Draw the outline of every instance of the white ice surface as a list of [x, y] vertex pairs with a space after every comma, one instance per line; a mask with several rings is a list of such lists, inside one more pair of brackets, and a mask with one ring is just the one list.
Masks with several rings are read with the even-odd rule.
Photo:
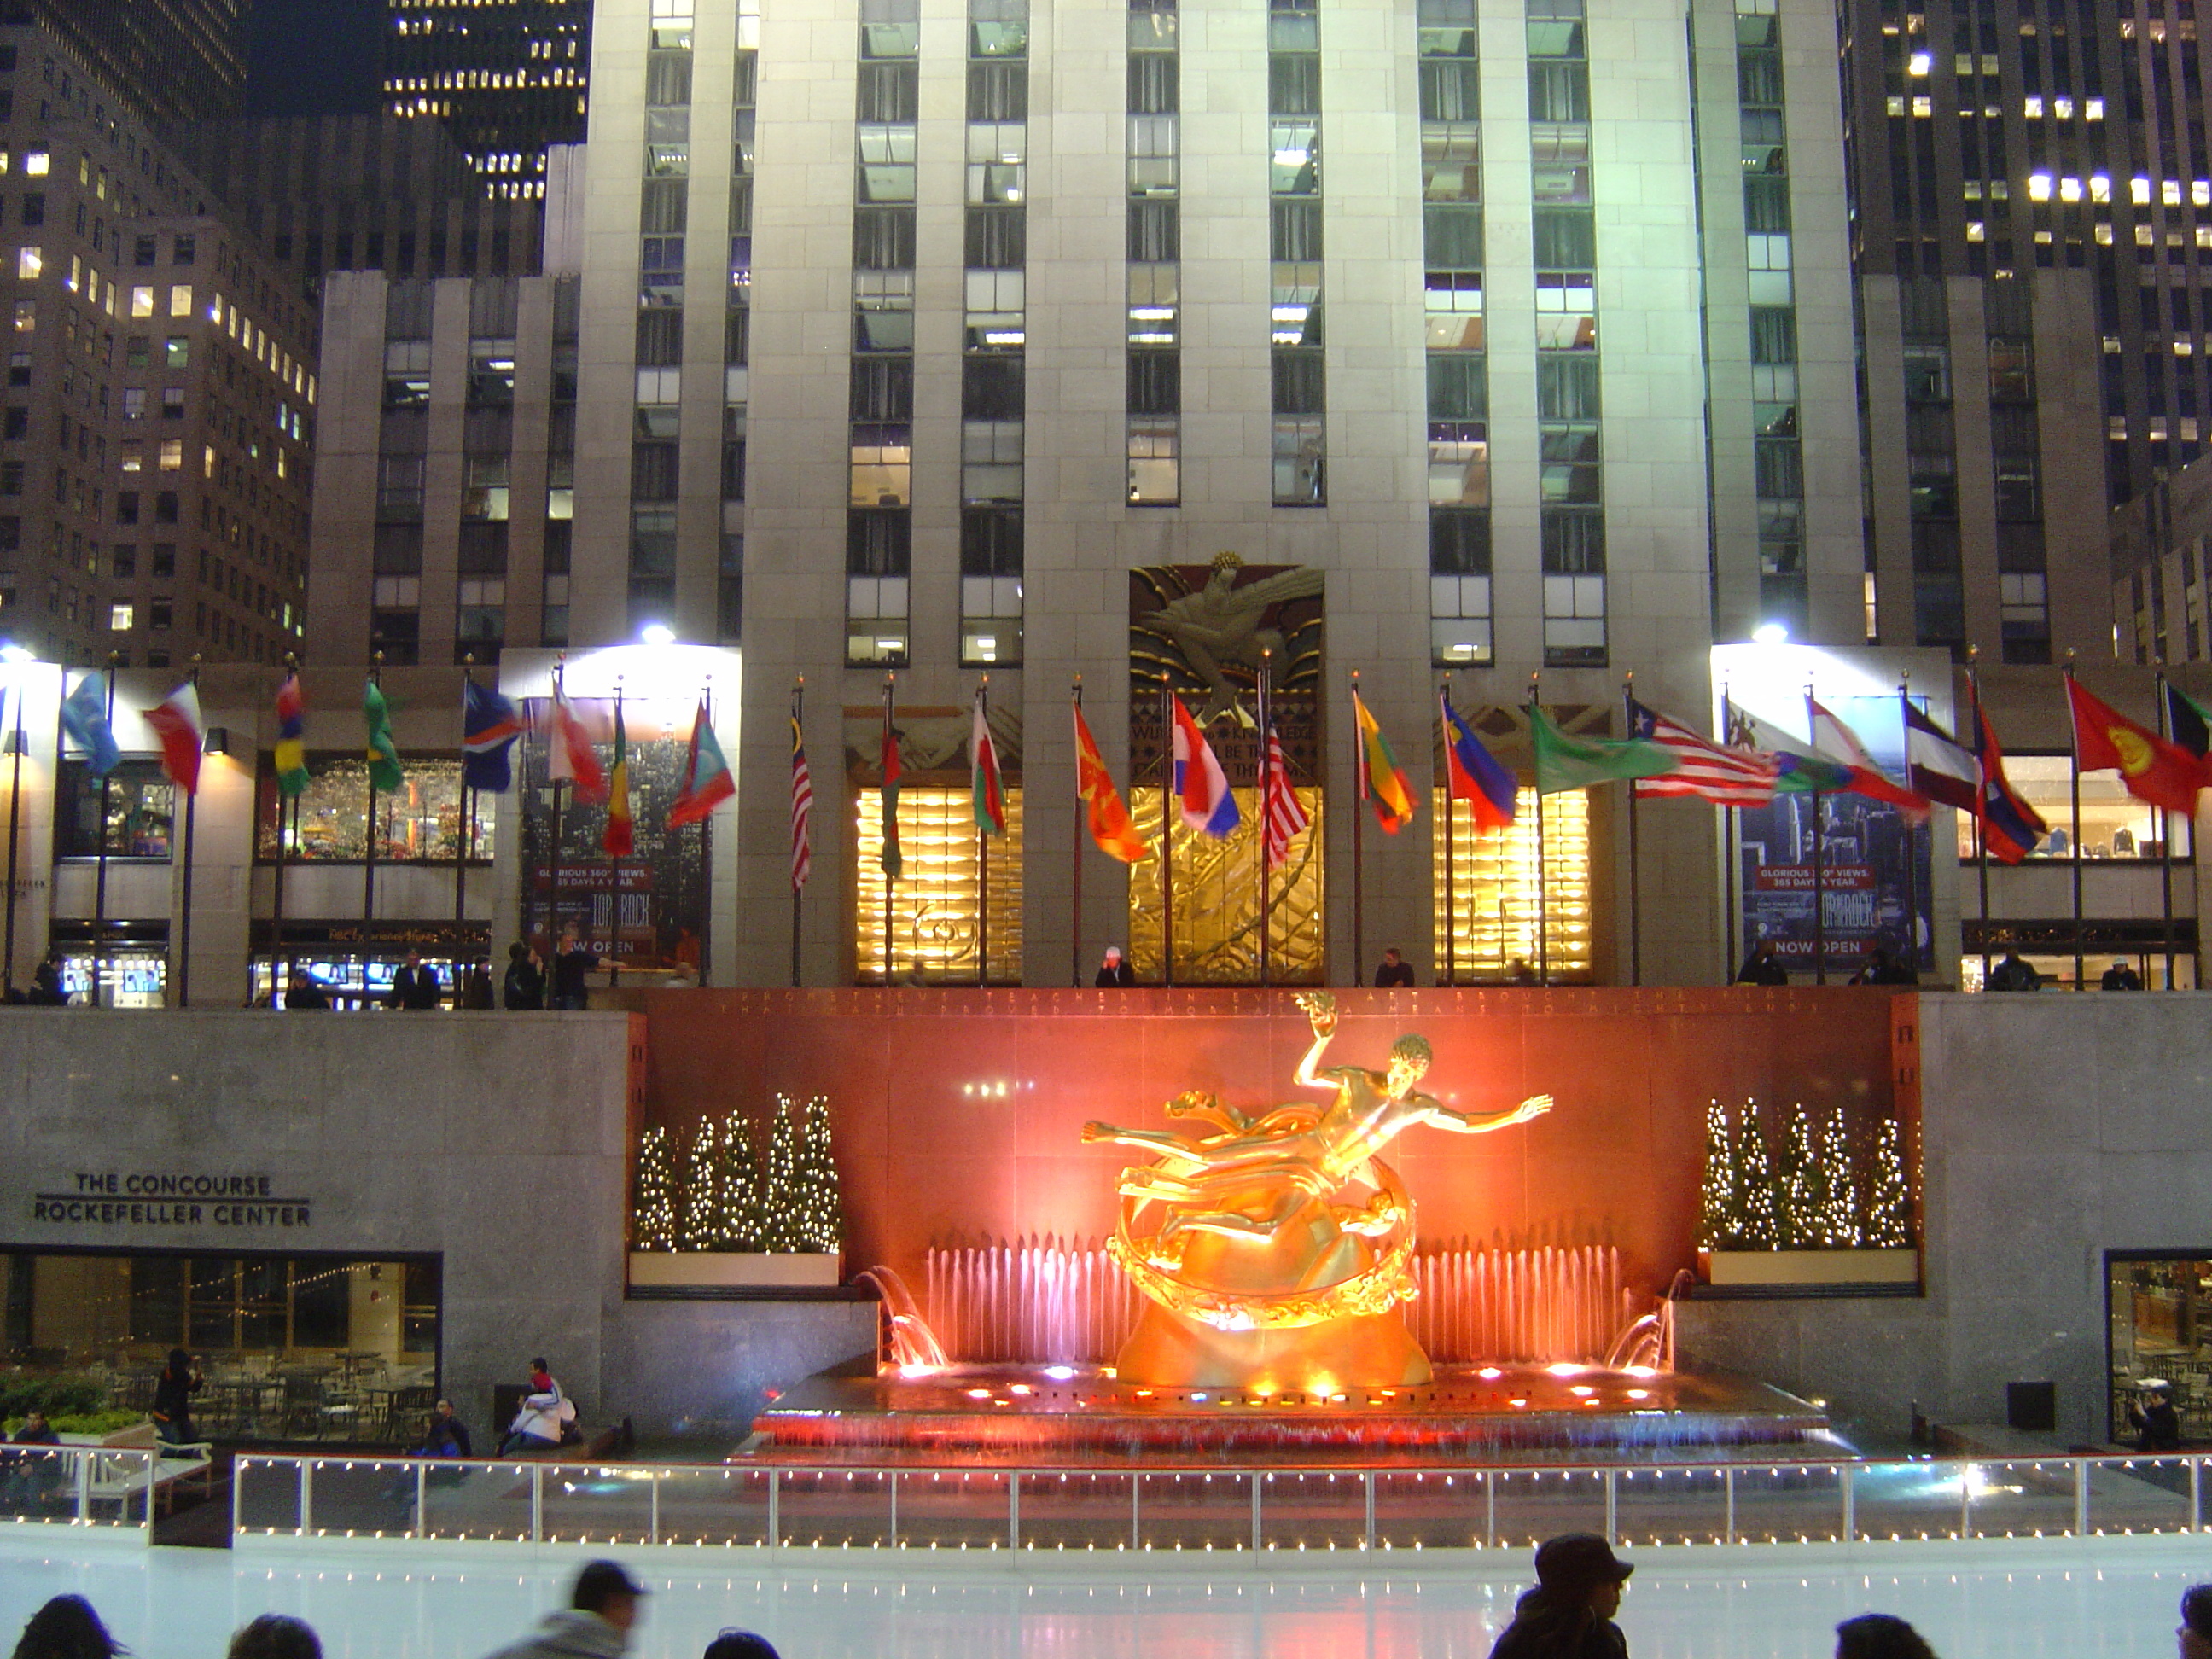
[[[761, 1552], [615, 1551], [654, 1591], [630, 1652], [638, 1659], [695, 1659], [720, 1627], [760, 1630], [790, 1659], [1483, 1659], [1526, 1577], [1522, 1554], [1429, 1555], [1363, 1574], [1340, 1560], [1102, 1557], [988, 1558], [791, 1551], [775, 1562]], [[2212, 1542], [2172, 1537], [1893, 1546], [1644, 1549], [1620, 1620], [1636, 1659], [1826, 1659], [1836, 1621], [1866, 1610], [1891, 1611], [1914, 1621], [1944, 1659], [2171, 1655], [2180, 1591], [2212, 1574]], [[141, 1659], [221, 1659], [232, 1629], [267, 1610], [301, 1615], [319, 1629], [330, 1659], [478, 1659], [564, 1601], [574, 1565], [597, 1551], [525, 1547], [258, 1542], [239, 1552], [148, 1548], [120, 1539], [0, 1528], [0, 1653], [41, 1601], [67, 1590], [86, 1595]]]

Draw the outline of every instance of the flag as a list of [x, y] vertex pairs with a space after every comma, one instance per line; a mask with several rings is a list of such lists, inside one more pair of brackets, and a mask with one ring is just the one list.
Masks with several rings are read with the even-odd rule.
[[94, 672], [82, 678], [61, 706], [62, 724], [70, 740], [84, 751], [87, 774], [94, 780], [106, 777], [119, 762], [119, 753], [106, 714], [106, 681], [101, 674]]
[[707, 702], [702, 698], [696, 710], [677, 797], [670, 808], [667, 821], [672, 829], [704, 820], [717, 805], [735, 796], [734, 782], [711, 723]]
[[304, 702], [296, 671], [289, 672], [276, 697], [276, 708], [278, 722], [278, 736], [273, 750], [277, 787], [283, 796], [295, 797], [303, 792], [310, 781], [304, 754]]
[[1822, 756], [1849, 771], [1844, 790], [1898, 806], [1912, 822], [1923, 820], [1932, 804], [1928, 797], [1893, 782], [1878, 767], [1849, 726], [1808, 694], [1807, 699], [1809, 727], [1814, 748]]
[[986, 717], [984, 696], [980, 690], [974, 700], [971, 733], [972, 806], [976, 827], [982, 835], [1006, 833], [1005, 802], [998, 761]]
[[363, 708], [366, 727], [366, 757], [371, 787], [382, 792], [396, 791], [404, 781], [391, 725], [390, 712], [379, 684], [373, 678], [364, 683]]
[[1240, 813], [1219, 762], [1179, 697], [1171, 697], [1173, 790], [1178, 798], [1181, 816], [1187, 827], [1218, 839], [1227, 836], [1240, 823]]
[[902, 786], [902, 769], [899, 737], [892, 726], [887, 708], [880, 738], [881, 797], [881, 845], [878, 866], [886, 878], [896, 879], [902, 872], [902, 852], [898, 834], [897, 802]]
[[1397, 764], [1390, 744], [1354, 687], [1353, 710], [1361, 753], [1355, 774], [1359, 799], [1371, 802], [1380, 826], [1387, 833], [1395, 834], [1410, 822], [1419, 808], [1407, 775]]
[[1633, 787], [1638, 797], [1694, 797], [1727, 806], [1757, 806], [1770, 803], [1777, 789], [1782, 765], [1777, 755], [1715, 744], [1687, 726], [1631, 698], [1626, 705], [1632, 738], [1662, 746], [1676, 758], [1671, 772], [1638, 778]]
[[1579, 738], [1565, 733], [1540, 706], [1531, 704], [1528, 709], [1535, 764], [1535, 787], [1540, 794], [1587, 788], [1605, 781], [1646, 777], [1672, 772], [1676, 763], [1672, 752], [1656, 742], [1639, 738], [1615, 739]]
[[172, 782], [189, 795], [196, 795], [204, 742], [204, 726], [196, 686], [187, 680], [156, 707], [142, 712], [161, 741], [162, 769]]
[[1906, 749], [1906, 779], [1912, 790], [1932, 800], [1968, 812], [1975, 811], [1981, 795], [1981, 775], [1977, 757], [1900, 693]]
[[2012, 789], [2005, 775], [2002, 753], [1985, 710], [1978, 708], [1976, 758], [1982, 783], [1978, 814], [1982, 820], [1984, 848], [2007, 864], [2017, 864], [2046, 836], [2049, 827], [2044, 819]]
[[2205, 763], [2179, 744], [2160, 738], [2124, 716], [2083, 688], [2070, 673], [2065, 677], [2071, 709], [2076, 763], [2081, 771], [2118, 769], [2129, 793], [2169, 811], [2193, 815], [2197, 791], [2206, 785]]
[[1077, 755], [1077, 791], [1086, 805], [1090, 833], [1097, 848], [1122, 863], [1134, 865], [1150, 856], [1112, 780], [1079, 705], [1073, 705]]
[[1773, 758], [1778, 766], [1775, 789], [1781, 793], [1838, 793], [1847, 789], [1850, 781], [1850, 769], [1819, 756], [1787, 732], [1723, 697], [1723, 720], [1729, 748], [1753, 750]]
[[804, 887], [811, 873], [811, 812], [813, 795], [799, 721], [795, 714], [791, 719], [792, 746], [791, 837], [792, 841], [791, 879], [795, 890]]
[[634, 827], [623, 702], [618, 696], [615, 703], [613, 763], [608, 778], [608, 813], [602, 837], [603, 849], [611, 860], [629, 856], [634, 851]]
[[1468, 800], [1477, 830], [1508, 827], [1515, 821], [1517, 797], [1517, 781], [1486, 749], [1450, 702], [1448, 690], [1440, 687], [1439, 693], [1446, 761], [1448, 799]]
[[2164, 686], [2168, 728], [2173, 742], [2201, 759], [2212, 752], [2212, 713], [2167, 681]]
[[1267, 769], [1267, 801], [1263, 818], [1263, 854], [1266, 868], [1272, 869], [1282, 864], [1293, 837], [1308, 828], [1311, 820], [1297, 798], [1289, 777], [1280, 739], [1271, 718], [1267, 727], [1264, 764]]
[[592, 739], [557, 679], [551, 699], [552, 726], [549, 775], [553, 781], [571, 781], [574, 799], [580, 804], [598, 804], [608, 800], [609, 781], [597, 757]]
[[523, 727], [512, 701], [467, 678], [465, 684], [462, 776], [465, 787], [501, 794], [512, 787], [511, 750]]

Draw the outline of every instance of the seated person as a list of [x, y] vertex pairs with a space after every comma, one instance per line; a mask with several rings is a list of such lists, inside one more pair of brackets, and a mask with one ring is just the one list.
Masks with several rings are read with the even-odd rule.
[[[58, 1455], [20, 1451], [0, 1455], [0, 1508], [28, 1514], [62, 1487], [69, 1461]], [[10, 1443], [18, 1447], [52, 1447], [60, 1442], [43, 1411], [31, 1409]]]

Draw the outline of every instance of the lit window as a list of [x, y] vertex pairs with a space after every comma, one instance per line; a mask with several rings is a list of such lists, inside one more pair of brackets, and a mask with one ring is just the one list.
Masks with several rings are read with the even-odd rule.
[[2052, 175], [2047, 173], [2031, 173], [2028, 179], [2029, 195], [2031, 201], [2048, 201], [2051, 196], [2053, 182]]
[[1932, 54], [1925, 50], [1912, 52], [1908, 60], [1908, 75], [1917, 77], [1923, 77], [1930, 75], [1932, 62]]
[[121, 445], [120, 470], [125, 473], [139, 473], [143, 469], [143, 443], [137, 440], [125, 440]]
[[180, 471], [182, 465], [182, 439], [165, 439], [161, 441], [158, 454], [158, 465], [160, 470], [165, 471]]
[[2148, 205], [2150, 201], [2151, 182], [2147, 177], [2138, 176], [2130, 180], [2130, 198], [2133, 204], [2138, 205]]
[[175, 319], [191, 317], [193, 310], [193, 289], [189, 285], [176, 285], [169, 290], [169, 314]]
[[38, 246], [26, 246], [18, 251], [18, 276], [20, 280], [27, 281], [36, 280], [41, 276], [43, 269], [42, 252]]
[[115, 632], [128, 632], [135, 626], [135, 607], [131, 602], [117, 602], [110, 605], [109, 629]]
[[25, 154], [24, 161], [24, 171], [28, 176], [40, 177], [47, 175], [49, 169], [49, 157], [47, 153], [43, 151], [34, 151]]
[[134, 286], [131, 291], [130, 314], [132, 318], [149, 318], [154, 313], [154, 289], [149, 286]]

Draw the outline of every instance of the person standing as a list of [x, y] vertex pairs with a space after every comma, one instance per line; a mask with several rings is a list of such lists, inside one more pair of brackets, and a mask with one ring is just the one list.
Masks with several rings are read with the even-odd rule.
[[33, 1006], [63, 1006], [69, 1003], [58, 949], [50, 947], [34, 968], [29, 1000]]
[[550, 1006], [555, 1009], [581, 1011], [588, 1006], [588, 975], [592, 962], [592, 954], [583, 947], [573, 924], [562, 927], [559, 946], [552, 964], [552, 995]]
[[2180, 1449], [2182, 1428], [2170, 1385], [2161, 1382], [2146, 1384], [2141, 1403], [2130, 1403], [2126, 1414], [2129, 1425], [2138, 1431], [2137, 1449], [2148, 1453], [2169, 1453]]
[[331, 1005], [326, 993], [307, 970], [295, 969], [291, 974], [284, 1005], [288, 1011], [329, 1011]]
[[111, 1659], [127, 1651], [109, 1632], [89, 1602], [81, 1595], [66, 1594], [52, 1597], [30, 1616], [14, 1650], [14, 1659]]
[[170, 1444], [194, 1443], [198, 1438], [191, 1419], [191, 1398], [202, 1387], [202, 1378], [188, 1352], [178, 1347], [170, 1352], [167, 1364], [158, 1377], [150, 1408], [158, 1438]]
[[469, 1011], [490, 1011], [497, 1006], [487, 963], [478, 962], [471, 966], [463, 980], [457, 995], [457, 1007]]
[[1786, 988], [1790, 983], [1788, 969], [1779, 955], [1777, 941], [1770, 937], [1759, 940], [1735, 975], [1735, 983], [1771, 988]]
[[505, 971], [503, 987], [504, 1006], [510, 1011], [539, 1011], [544, 1007], [545, 977], [541, 960], [535, 947], [520, 940], [510, 944], [508, 964]]
[[1411, 964], [1404, 962], [1398, 947], [1387, 947], [1372, 978], [1375, 988], [1412, 988], [1415, 983], [1414, 974]]
[[1120, 945], [1109, 945], [1104, 951], [1101, 966], [1093, 982], [1097, 988], [1133, 988], [1137, 982], [1133, 969], [1126, 960]]
[[1612, 1621], [1620, 1607], [1624, 1586], [1634, 1567], [1616, 1559], [1604, 1539], [1590, 1534], [1566, 1534], [1546, 1540], [1534, 1553], [1537, 1585], [1519, 1599], [1513, 1620], [1492, 1649], [1490, 1659], [1626, 1659], [1627, 1650], [1624, 1632]]
[[1837, 1659], [1937, 1659], [1933, 1650], [1907, 1621], [1892, 1615], [1869, 1613], [1838, 1625]]
[[576, 1577], [569, 1609], [548, 1614], [532, 1634], [490, 1655], [489, 1659], [619, 1659], [628, 1648], [630, 1632], [641, 1615], [640, 1601], [647, 1592], [617, 1562], [604, 1559], [587, 1562]]
[[2179, 1659], [2212, 1659], [2212, 1584], [2197, 1584], [2185, 1592], [2180, 1601], [2181, 1625], [2176, 1631]]
[[319, 1638], [309, 1625], [296, 1618], [276, 1613], [264, 1613], [234, 1632], [228, 1647], [227, 1659], [324, 1659]]
[[1987, 982], [1987, 990], [1993, 992], [2032, 992], [2039, 990], [2042, 983], [2041, 975], [2033, 967], [2019, 956], [2016, 950], [2008, 949], [2002, 959], [1990, 969]]
[[386, 1007], [411, 1011], [435, 1010], [440, 1006], [444, 988], [434, 969], [422, 963], [419, 951], [410, 950], [403, 966], [395, 975], [392, 986], [385, 1000]]

